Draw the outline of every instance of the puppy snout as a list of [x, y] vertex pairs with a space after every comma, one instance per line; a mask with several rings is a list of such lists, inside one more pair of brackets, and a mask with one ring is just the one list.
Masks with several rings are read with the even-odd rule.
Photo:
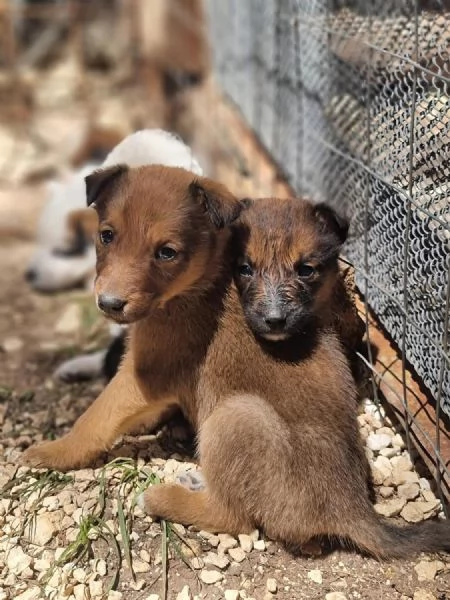
[[121, 298], [108, 294], [100, 294], [98, 297], [98, 305], [99, 309], [105, 312], [113, 313], [122, 311], [127, 303], [127, 301]]
[[268, 327], [273, 330], [280, 330], [284, 328], [286, 324], [286, 315], [279, 309], [271, 309], [265, 317], [265, 322]]
[[24, 275], [26, 281], [31, 284], [32, 283], [36, 280], [37, 274], [37, 272], [33, 269], [27, 269], [27, 270]]

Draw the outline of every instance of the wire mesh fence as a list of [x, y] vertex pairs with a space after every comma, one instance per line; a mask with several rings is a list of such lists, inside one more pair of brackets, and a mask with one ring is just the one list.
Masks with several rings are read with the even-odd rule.
[[350, 236], [343, 253], [355, 266], [357, 283], [367, 303], [403, 355], [403, 405], [407, 413], [406, 426], [416, 417], [408, 407], [406, 368], [411, 365], [434, 399], [439, 423], [432, 433], [438, 477], [449, 468], [440, 454], [441, 428], [450, 411], [449, 301], [450, 293], [450, 10], [449, 2], [415, 2], [411, 0], [394, 0], [374, 2], [367, 0], [277, 0], [272, 2], [228, 0], [222, 2], [208, 1], [216, 73], [221, 87], [238, 108], [297, 192], [331, 204], [351, 218]]

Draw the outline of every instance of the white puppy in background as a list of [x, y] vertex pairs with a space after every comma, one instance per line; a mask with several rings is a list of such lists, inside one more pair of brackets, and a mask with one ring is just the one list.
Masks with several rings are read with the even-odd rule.
[[[81, 285], [91, 289], [94, 281], [96, 259], [93, 239], [80, 230], [73, 241], [73, 232], [69, 231], [70, 214], [86, 208], [85, 177], [97, 168], [121, 164], [136, 167], [152, 164], [181, 167], [203, 176], [203, 171], [189, 147], [173, 134], [159, 129], [149, 129], [136, 132], [123, 139], [109, 154], [101, 165], [89, 164], [76, 173], [67, 181], [62, 183], [54, 182], [50, 184], [51, 196], [42, 214], [39, 224], [37, 240], [37, 249], [26, 272], [26, 278], [34, 289], [41, 292], [55, 292]], [[114, 355], [121, 352], [123, 330], [120, 326], [111, 325], [111, 333], [113, 340], [110, 349], [76, 357], [62, 364], [54, 373], [57, 378], [64, 380], [92, 379], [105, 373], [106, 361], [106, 375], [110, 377], [120, 357]], [[68, 238], [72, 239], [70, 247], [66, 247]]]

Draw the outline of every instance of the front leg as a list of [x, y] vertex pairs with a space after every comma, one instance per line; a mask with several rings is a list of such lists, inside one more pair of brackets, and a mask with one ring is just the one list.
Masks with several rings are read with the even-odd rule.
[[21, 457], [21, 462], [30, 466], [65, 470], [83, 467], [89, 465], [102, 453], [110, 449], [119, 436], [131, 432], [144, 422], [148, 427], [155, 426], [161, 419], [176, 403], [176, 398], [166, 398], [155, 400], [146, 396], [138, 384], [131, 363], [126, 358], [119, 371], [93, 403], [76, 422], [70, 432], [59, 440], [41, 443], [28, 449]]

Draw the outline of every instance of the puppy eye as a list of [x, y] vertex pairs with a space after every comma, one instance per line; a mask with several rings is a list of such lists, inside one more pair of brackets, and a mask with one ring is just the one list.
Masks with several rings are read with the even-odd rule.
[[297, 266], [297, 273], [299, 277], [299, 278], [303, 278], [306, 279], [311, 277], [316, 273], [316, 269], [312, 266], [307, 264], [301, 264]]
[[163, 246], [157, 250], [155, 254], [156, 258], [160, 260], [167, 261], [173, 260], [177, 255], [178, 253], [176, 250], [168, 246]]
[[101, 242], [103, 245], [107, 245], [111, 243], [114, 239], [114, 235], [113, 231], [109, 229], [105, 229], [100, 232], [100, 238]]
[[251, 266], [247, 263], [243, 263], [245, 264], [240, 265], [238, 269], [239, 274], [244, 277], [249, 277], [253, 276], [253, 270]]

